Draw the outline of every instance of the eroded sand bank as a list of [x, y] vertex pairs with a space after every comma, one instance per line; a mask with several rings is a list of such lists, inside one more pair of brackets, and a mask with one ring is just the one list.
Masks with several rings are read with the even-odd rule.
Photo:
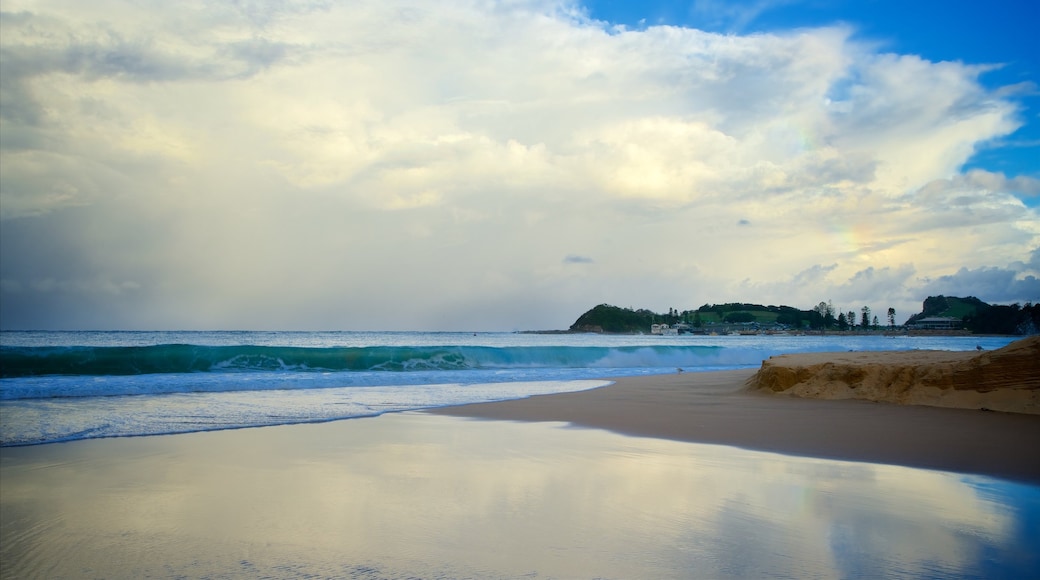
[[858, 399], [891, 403], [1040, 414], [1040, 335], [1016, 341], [1001, 349], [985, 352], [915, 351], [792, 354], [770, 357], [749, 381], [749, 388], [792, 396], [825, 399]]

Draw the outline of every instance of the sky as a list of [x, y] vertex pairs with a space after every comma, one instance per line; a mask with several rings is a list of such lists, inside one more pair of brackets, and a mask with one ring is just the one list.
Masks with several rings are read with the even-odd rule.
[[1040, 302], [1040, 53], [1034, 32], [1040, 5], [1032, 1], [748, 0], [733, 1], [403, 0], [200, 0], [175, 3], [149, 0], [5, 0], [0, 15], [0, 329], [521, 330], [566, 328], [583, 312], [600, 303], [665, 312], [734, 301], [810, 308], [826, 300], [840, 311], [896, 309], [898, 322], [917, 312], [929, 295], [975, 296], [989, 303]]

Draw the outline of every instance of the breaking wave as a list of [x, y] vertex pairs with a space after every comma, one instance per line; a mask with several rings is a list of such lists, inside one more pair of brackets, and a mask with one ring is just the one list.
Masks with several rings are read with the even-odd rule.
[[[244, 345], [237, 346], [172, 345], [112, 347], [0, 347], [0, 375], [4, 378], [56, 375], [105, 376], [180, 373], [282, 371], [305, 372], [382, 371], [393, 372], [479, 370], [552, 367], [563, 368], [670, 367], [697, 364], [718, 356], [723, 349], [713, 346], [624, 346], [616, 347], [520, 346], [514, 347], [446, 346], [401, 347], [395, 346], [322, 348]], [[748, 364], [756, 364], [754, 353], [748, 353]], [[740, 360], [727, 364], [741, 364]]]

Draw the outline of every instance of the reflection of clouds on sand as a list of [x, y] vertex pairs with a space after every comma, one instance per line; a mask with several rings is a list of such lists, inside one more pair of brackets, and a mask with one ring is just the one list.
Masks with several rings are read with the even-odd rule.
[[811, 518], [823, 525], [827, 534], [817, 539], [824, 541], [829, 538], [839, 575], [845, 577], [852, 574], [868, 577], [898, 573], [955, 573], [972, 568], [988, 543], [1001, 543], [1010, 531], [1012, 520], [998, 505], [981, 499], [972, 488], [950, 474], [870, 464], [873, 475], [870, 481], [848, 478], [827, 482], [830, 489], [815, 488], [807, 507]]
[[324, 499], [315, 509], [345, 514], [321, 535], [334, 538], [361, 521], [359, 542], [395, 545], [426, 562], [447, 551], [479, 568], [518, 570], [533, 559], [555, 573], [580, 573], [602, 565], [602, 572], [646, 573], [646, 559], [659, 562], [658, 574], [695, 564], [709, 576], [878, 574], [894, 571], [910, 572], [938, 564], [952, 571], [970, 568], [981, 537], [999, 541], [1008, 530], [1008, 516], [977, 496], [972, 488], [946, 474], [894, 467], [815, 460], [651, 439], [629, 438], [599, 431], [547, 429], [543, 426], [505, 423], [469, 424], [460, 430], [408, 418], [394, 422], [394, 441], [360, 445], [350, 451], [350, 463], [321, 462], [310, 465], [327, 473], [290, 486], [326, 484], [299, 495]]
[[[4, 450], [3, 510], [41, 524], [26, 531], [4, 526], [3, 556], [15, 572], [33, 573], [32, 561], [52, 561], [55, 572], [89, 569], [98, 575], [119, 576], [132, 564], [139, 573], [234, 576], [367, 575], [371, 576], [572, 577], [874, 577], [928, 573], [970, 574], [978, 569], [983, 550], [991, 561], [1028, 551], [1027, 538], [1016, 536], [1016, 509], [1005, 505], [1000, 482], [904, 468], [809, 459], [645, 438], [546, 424], [474, 421], [421, 414], [401, 414], [370, 420], [152, 438], [84, 442], [76, 445]], [[1037, 493], [1025, 502], [1028, 513], [1038, 512]], [[982, 494], [971, 482], [983, 482]]]
[[978, 496], [974, 489], [948, 474], [890, 466], [828, 461], [751, 452], [726, 447], [693, 445], [650, 439], [625, 439], [632, 448], [629, 453], [606, 453], [583, 474], [611, 484], [596, 488], [603, 493], [586, 501], [608, 506], [632, 506], [634, 514], [607, 507], [597, 513], [618, 518], [598, 523], [608, 528], [626, 527], [637, 534], [644, 530], [631, 528], [645, 522], [652, 523], [646, 531], [653, 542], [663, 542], [667, 536], [704, 570], [706, 561], [718, 566], [712, 575], [733, 577], [771, 575], [795, 577], [815, 576], [882, 575], [896, 571], [947, 570], [954, 572], [971, 568], [981, 549], [979, 538], [998, 543], [1008, 534], [1012, 518], [999, 506]]

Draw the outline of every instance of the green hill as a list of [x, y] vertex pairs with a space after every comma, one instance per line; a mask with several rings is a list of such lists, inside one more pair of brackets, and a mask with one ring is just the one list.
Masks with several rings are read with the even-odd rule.
[[647, 310], [633, 310], [605, 304], [600, 304], [580, 316], [570, 328], [571, 331], [580, 332], [635, 333], [648, 332], [656, 317], [661, 316]]
[[981, 310], [989, 309], [989, 305], [975, 297], [962, 298], [939, 295], [926, 298], [922, 306], [922, 312], [909, 318], [907, 324], [923, 318], [934, 317], [948, 317], [962, 320], [967, 317], [975, 316]]
[[686, 324], [691, 330], [718, 325], [749, 325], [754, 324], [773, 327], [778, 325], [799, 328], [810, 325], [816, 319], [823, 320], [816, 312], [800, 310], [785, 306], [769, 306], [741, 303], [730, 303], [717, 305], [705, 305], [696, 310], [679, 311], [673, 310], [666, 314], [662, 314], [643, 309], [636, 310], [605, 304], [598, 305], [580, 316], [568, 330], [575, 332], [640, 333], [649, 333], [653, 324]]

